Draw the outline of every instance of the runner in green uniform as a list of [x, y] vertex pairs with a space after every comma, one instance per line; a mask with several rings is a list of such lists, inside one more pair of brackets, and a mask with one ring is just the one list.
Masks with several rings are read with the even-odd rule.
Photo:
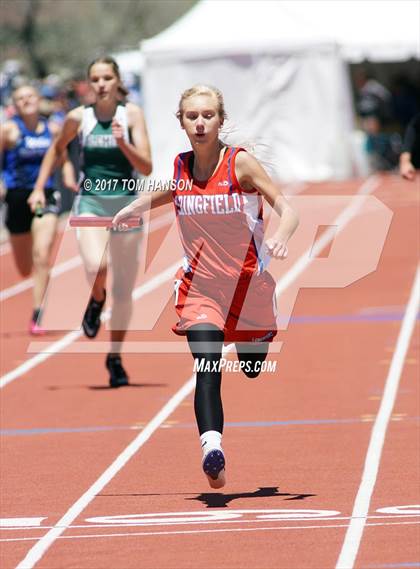
[[[55, 161], [64, 151], [70, 141], [79, 135], [82, 149], [82, 167], [84, 176], [77, 199], [76, 207], [78, 216], [112, 216], [132, 199], [133, 191], [129, 189], [135, 186], [134, 169], [144, 175], [151, 174], [152, 167], [150, 147], [143, 112], [139, 107], [125, 100], [127, 93], [122, 85], [118, 66], [114, 59], [102, 56], [91, 63], [88, 69], [88, 77], [95, 95], [95, 104], [86, 107], [82, 106], [68, 112], [61, 133], [45, 156], [31, 199], [34, 203], [44, 196], [44, 186]], [[100, 325], [100, 315], [106, 299], [107, 262], [103, 251], [108, 243], [113, 271], [113, 303], [111, 317], [111, 348], [106, 360], [106, 365], [109, 371], [111, 388], [128, 384], [128, 376], [121, 363], [121, 345], [124, 339], [132, 309], [132, 293], [138, 265], [132, 262], [137, 256], [141, 233], [139, 229], [126, 233], [111, 232], [102, 227], [88, 227], [78, 229], [80, 251], [84, 262], [88, 280], [92, 287], [92, 295], [83, 318], [83, 330], [90, 339], [97, 335]]]

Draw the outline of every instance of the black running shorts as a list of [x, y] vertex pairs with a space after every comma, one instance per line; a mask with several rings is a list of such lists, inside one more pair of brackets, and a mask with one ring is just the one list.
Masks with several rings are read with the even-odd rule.
[[[34, 216], [27, 202], [27, 200], [32, 191], [31, 189], [12, 189], [7, 192], [5, 200], [7, 205], [7, 209], [5, 222], [6, 226], [11, 234], [22, 234], [30, 231], [32, 222]], [[46, 204], [43, 214], [51, 214], [58, 215], [60, 212], [60, 207], [61, 197], [59, 192], [53, 189], [45, 190], [46, 200]]]

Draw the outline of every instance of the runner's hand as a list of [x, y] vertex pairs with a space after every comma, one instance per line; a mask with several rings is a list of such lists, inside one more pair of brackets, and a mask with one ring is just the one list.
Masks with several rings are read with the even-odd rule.
[[69, 172], [67, 169], [63, 169], [62, 172], [62, 182], [65, 188], [66, 188], [77, 194], [79, 191], [79, 186], [73, 172]]
[[5, 200], [6, 195], [7, 191], [6, 187], [1, 179], [0, 180], [0, 202]]
[[266, 245], [268, 253], [271, 256], [278, 259], [285, 259], [288, 254], [288, 249], [286, 245], [283, 241], [279, 239], [274, 236], [266, 241]]
[[114, 118], [112, 121], [111, 126], [112, 130], [112, 134], [117, 142], [118, 143], [123, 142], [124, 140], [124, 130], [121, 124]]
[[27, 202], [32, 212], [35, 213], [35, 211], [38, 207], [45, 208], [46, 203], [45, 194], [43, 190], [33, 190], [29, 196], [27, 200]]
[[405, 162], [401, 164], [400, 169], [401, 176], [406, 179], [412, 181], [415, 179], [415, 173], [416, 175], [415, 169], [412, 163], [410, 162]]
[[126, 206], [126, 207], [120, 210], [114, 217], [112, 221], [112, 226], [114, 230], [122, 231], [126, 231], [130, 228], [128, 224], [124, 222], [133, 216], [133, 212], [130, 206]]

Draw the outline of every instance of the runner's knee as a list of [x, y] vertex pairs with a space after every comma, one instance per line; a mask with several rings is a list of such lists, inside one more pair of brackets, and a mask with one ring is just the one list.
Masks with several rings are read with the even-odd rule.
[[44, 268], [48, 267], [49, 261], [49, 254], [48, 250], [45, 249], [47, 248], [39, 247], [35, 247], [33, 250], [33, 264], [38, 268]]

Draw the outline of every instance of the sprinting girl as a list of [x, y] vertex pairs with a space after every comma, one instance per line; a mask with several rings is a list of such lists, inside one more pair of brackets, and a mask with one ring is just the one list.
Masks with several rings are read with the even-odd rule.
[[[31, 202], [31, 197], [40, 168], [41, 163], [54, 138], [58, 134], [59, 128], [57, 124], [42, 117], [40, 113], [40, 96], [36, 88], [30, 85], [24, 85], [14, 91], [12, 97], [17, 114], [1, 126], [0, 143], [3, 155], [2, 182], [5, 187], [7, 208], [5, 223], [9, 231], [11, 247], [17, 269], [22, 276], [26, 277], [33, 273], [33, 309], [29, 325], [29, 333], [37, 335], [45, 333], [41, 325], [40, 307], [48, 283], [51, 252], [57, 229], [57, 221], [60, 208], [60, 193], [54, 190], [52, 178], [48, 176], [45, 181], [45, 197]], [[63, 168], [63, 182], [74, 184], [74, 176], [71, 164], [66, 159]], [[37, 207], [37, 215], [33, 214]]]
[[[221, 488], [225, 483], [225, 458], [221, 444], [223, 429], [223, 410], [221, 398], [221, 372], [219, 366], [224, 342], [235, 342], [239, 360], [245, 363], [243, 370], [249, 377], [256, 377], [267, 355], [269, 344], [276, 334], [276, 317], [273, 299], [276, 284], [263, 265], [264, 253], [276, 258], [285, 258], [287, 254], [287, 243], [298, 224], [297, 215], [254, 157], [243, 149], [225, 146], [218, 137], [225, 118], [223, 98], [218, 89], [204, 85], [198, 85], [182, 93], [177, 115], [193, 149], [176, 157], [174, 167], [175, 191], [151, 196], [151, 208], [174, 199], [181, 241], [185, 252], [184, 265], [177, 273], [175, 284], [176, 309], [179, 320], [173, 328], [176, 334], [186, 335], [195, 361], [200, 362], [202, 371], [197, 371], [194, 407], [203, 453], [202, 467], [212, 488]], [[280, 217], [279, 226], [273, 237], [263, 244], [262, 239], [262, 195], [266, 198]], [[114, 228], [126, 229], [128, 218], [142, 214], [150, 205], [148, 199], [143, 196], [119, 212], [113, 219]], [[185, 191], [185, 181], [192, 181], [192, 191]]]
[[[150, 148], [143, 111], [131, 102], [124, 103], [127, 92], [122, 84], [117, 63], [110, 57], [100, 57], [88, 66], [88, 78], [95, 96], [95, 102], [91, 105], [78, 107], [68, 113], [65, 119], [61, 133], [45, 157], [31, 202], [35, 204], [43, 196], [45, 185], [56, 157], [61, 155], [70, 141], [79, 135], [82, 149], [82, 161], [84, 178], [81, 187], [77, 212], [79, 216], [111, 217], [133, 197], [126, 180], [132, 180], [134, 169], [145, 175], [151, 174], [152, 166]], [[95, 338], [100, 327], [100, 317], [106, 298], [107, 261], [103, 251], [109, 246], [113, 277], [113, 301], [111, 317], [111, 347], [106, 359], [106, 366], [109, 371], [110, 387], [128, 385], [128, 376], [121, 362], [121, 346], [125, 336], [132, 310], [132, 292], [137, 271], [136, 260], [141, 232], [137, 228], [126, 235], [108, 231], [103, 227], [86, 227], [78, 230], [80, 249], [89, 283], [92, 287], [92, 294], [83, 318], [83, 330], [88, 338]]]

